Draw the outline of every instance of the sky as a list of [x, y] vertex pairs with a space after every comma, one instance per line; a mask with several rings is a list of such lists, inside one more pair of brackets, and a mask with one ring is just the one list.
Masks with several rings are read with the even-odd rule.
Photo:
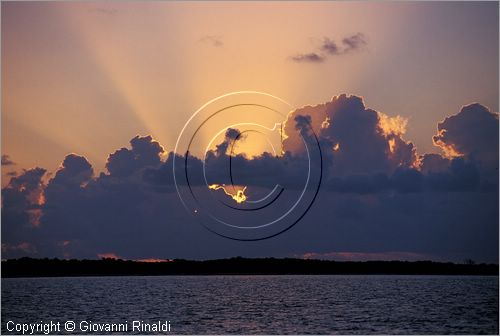
[[[234, 256], [291, 256], [342, 259], [424, 259], [462, 261], [467, 258], [498, 263], [498, 121], [499, 63], [498, 2], [304, 2], [1, 2], [2, 126], [2, 257], [45, 256], [92, 258], [108, 254], [130, 259], [181, 257], [203, 259]], [[257, 103], [278, 104], [283, 117], [241, 107], [201, 129], [195, 154], [208, 148], [207, 171], [214, 184], [221, 184], [230, 153], [225, 150], [239, 140], [234, 163], [250, 201], [274, 187], [278, 178], [285, 189], [284, 204], [300, 194], [296, 186], [306, 170], [304, 144], [317, 144], [311, 135], [315, 133], [320, 151], [312, 154], [312, 186], [308, 186], [295, 218], [311, 204], [304, 217], [291, 229], [276, 237], [256, 242], [240, 242], [220, 237], [208, 230], [185, 210], [172, 177], [175, 144], [188, 119], [204, 104], [229, 92], [260, 91], [273, 96], [253, 95]], [[264, 155], [270, 148], [260, 133], [244, 133], [241, 125], [232, 132], [224, 131], [241, 116], [258, 117], [267, 130], [279, 122], [288, 138], [270, 141], [290, 154]], [[206, 197], [232, 202], [222, 188], [204, 189], [195, 172], [194, 183]], [[255, 217], [227, 214], [228, 220], [251, 223]], [[263, 217], [276, 215], [282, 206], [279, 200]], [[193, 166], [201, 168], [199, 158], [193, 158]], [[240, 95], [216, 102], [228, 103]]]

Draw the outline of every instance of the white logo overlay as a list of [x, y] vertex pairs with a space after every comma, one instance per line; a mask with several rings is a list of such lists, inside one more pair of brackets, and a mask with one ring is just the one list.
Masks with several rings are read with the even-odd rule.
[[[242, 91], [225, 94], [209, 101], [194, 113], [184, 126], [177, 140], [173, 160], [173, 175], [176, 189], [184, 207], [210, 232], [229, 239], [247, 241], [267, 239], [283, 233], [299, 222], [309, 210], [317, 196], [321, 184], [323, 160], [318, 138], [307, 119], [286, 120], [293, 108], [284, 100], [266, 93], [251, 91]], [[287, 139], [293, 135], [285, 133], [285, 127], [301, 140], [294, 142], [294, 149], [287, 148]]]

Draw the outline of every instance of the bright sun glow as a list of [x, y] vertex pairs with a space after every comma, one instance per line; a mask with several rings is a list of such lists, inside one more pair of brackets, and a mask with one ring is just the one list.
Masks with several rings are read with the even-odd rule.
[[232, 199], [238, 203], [243, 203], [247, 198], [248, 197], [244, 193], [247, 187], [246, 186], [236, 191], [236, 194], [233, 194], [227, 191], [224, 184], [223, 185], [215, 184], [211, 184], [213, 185], [209, 185], [209, 189], [216, 190], [222, 189], [226, 195], [230, 196]]

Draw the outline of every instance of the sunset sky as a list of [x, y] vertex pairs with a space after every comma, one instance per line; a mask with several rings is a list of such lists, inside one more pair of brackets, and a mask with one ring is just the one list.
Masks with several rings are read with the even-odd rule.
[[[459, 260], [466, 258], [498, 262], [498, 167], [499, 29], [498, 3], [488, 2], [162, 2], [1, 2], [2, 124], [2, 248], [5, 255], [94, 257], [108, 253], [127, 258], [208, 258], [241, 255], [311, 256], [346, 259], [372, 258]], [[156, 193], [109, 170], [110, 155], [122, 147], [130, 148], [133, 137], [157, 149], [151, 162], [137, 167], [151, 169], [166, 165], [183, 125], [198, 108], [215, 97], [245, 89], [273, 94], [289, 103], [291, 115], [308, 114], [322, 140], [340, 144], [341, 154], [343, 137], [350, 122], [326, 129], [320, 125], [327, 115], [333, 119], [347, 109], [362, 120], [374, 110], [377, 135], [390, 150], [378, 168], [375, 154], [364, 156], [363, 151], [376, 152], [374, 141], [359, 139], [354, 147], [360, 158], [370, 158], [358, 163], [347, 154], [332, 161], [332, 172], [311, 212], [288, 236], [244, 246], [212, 236], [196, 225], [179, 227], [188, 217], [173, 190]], [[435, 153], [443, 174], [451, 173], [450, 186], [404, 191], [395, 187], [398, 168], [406, 168], [421, 175], [427, 186], [434, 183], [429, 174], [436, 172], [422, 163], [423, 155]], [[357, 176], [383, 172], [391, 182], [381, 191], [339, 191], [336, 178], [347, 178], [348, 171]], [[79, 184], [66, 190], [62, 178], [71, 175], [70, 163], [75, 157]], [[127, 201], [98, 193], [110, 182]], [[136, 205], [124, 220], [112, 214], [129, 202]], [[23, 170], [36, 167], [47, 169], [28, 176], [36, 182], [24, 182]], [[442, 125], [449, 133], [438, 135], [438, 124], [454, 114], [460, 116]], [[326, 228], [325, 218], [339, 216], [336, 228]], [[182, 243], [191, 239], [198, 246], [189, 251]], [[56, 212], [50, 202], [67, 205], [64, 211]], [[151, 234], [159, 226], [164, 237], [165, 241]], [[478, 186], [467, 184], [471, 169]], [[76, 204], [79, 196], [88, 201], [84, 207]], [[405, 151], [398, 159], [392, 146]], [[332, 213], [328, 217], [320, 210], [326, 206]], [[140, 240], [134, 246], [126, 236]], [[463, 176], [459, 167], [468, 167]], [[18, 180], [8, 184], [16, 173]]]

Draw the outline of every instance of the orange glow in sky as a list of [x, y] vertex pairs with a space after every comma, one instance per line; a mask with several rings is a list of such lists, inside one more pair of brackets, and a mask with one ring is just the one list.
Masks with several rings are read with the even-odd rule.
[[[16, 164], [2, 169], [3, 185], [10, 179], [7, 173], [39, 166], [54, 172], [66, 154], [74, 152], [84, 156], [91, 162], [96, 173], [103, 172], [108, 154], [124, 146], [136, 135], [151, 135], [165, 147], [166, 152], [173, 150], [178, 134], [193, 112], [212, 98], [234, 91], [253, 90], [270, 93], [284, 99], [295, 108], [330, 101], [332, 96], [344, 93], [362, 96], [368, 106], [382, 112], [381, 123], [384, 132], [405, 133], [405, 138], [414, 142], [420, 153], [441, 151], [432, 142], [436, 123], [471, 101], [478, 101], [498, 111], [498, 34], [485, 34], [491, 23], [484, 20], [483, 9], [472, 4], [458, 12], [446, 3], [340, 2], [163, 2], [145, 1], [139, 2], [1, 2], [2, 84], [2, 154], [8, 154]], [[298, 53], [316, 52], [326, 37], [338, 41], [357, 33], [365, 34], [369, 44], [362, 51], [327, 57], [320, 63], [297, 63], [290, 58]], [[248, 142], [245, 149], [257, 154], [268, 148], [265, 142]], [[470, 62], [482, 54], [481, 62]], [[212, 135], [214, 130], [210, 129], [203, 136]], [[463, 29], [466, 23], [475, 29]]]

